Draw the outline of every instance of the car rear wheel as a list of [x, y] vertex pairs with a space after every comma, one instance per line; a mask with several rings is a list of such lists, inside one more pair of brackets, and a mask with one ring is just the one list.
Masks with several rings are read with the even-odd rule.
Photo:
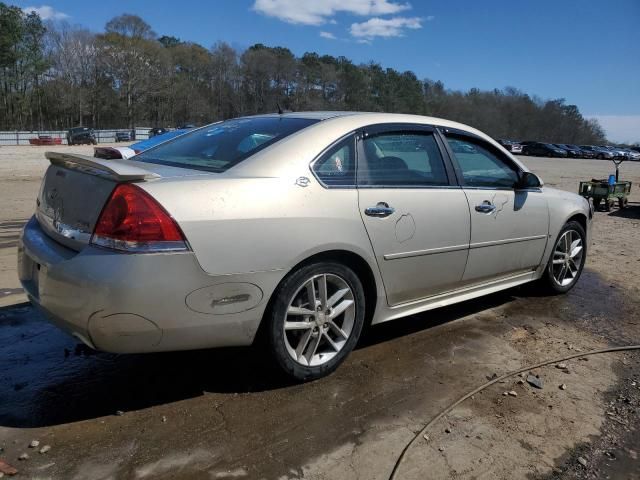
[[289, 275], [276, 290], [273, 305], [269, 312], [268, 338], [270, 350], [278, 366], [288, 375], [298, 381], [310, 381], [332, 373], [353, 349], [358, 341], [364, 323], [365, 311], [365, 298], [363, 286], [356, 274], [349, 268], [339, 263], [321, 262], [305, 266]]
[[560, 232], [556, 241], [542, 280], [552, 293], [565, 293], [575, 286], [582, 272], [586, 258], [586, 234], [581, 224], [575, 221], [569, 221]]

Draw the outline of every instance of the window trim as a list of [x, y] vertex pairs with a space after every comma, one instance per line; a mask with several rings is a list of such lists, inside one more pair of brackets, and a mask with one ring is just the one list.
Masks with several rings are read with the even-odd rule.
[[[380, 124], [374, 124], [361, 128], [361, 135], [356, 136], [357, 145], [356, 162], [356, 188], [361, 189], [456, 189], [460, 188], [456, 180], [456, 175], [442, 141], [438, 134], [435, 126], [427, 124], [403, 123], [384, 123]], [[370, 136], [383, 134], [386, 133], [413, 133], [432, 134], [441, 158], [448, 183], [441, 185], [358, 185], [359, 158], [365, 156], [363, 140]]]
[[469, 185], [465, 182], [462, 170], [452, 149], [447, 140], [446, 135], [449, 134], [467, 138], [471, 141], [480, 143], [481, 146], [488, 145], [487, 149], [495, 154], [499, 159], [503, 160], [506, 164], [511, 166], [517, 174], [519, 181], [522, 177], [523, 171], [518, 164], [511, 159], [485, 139], [470, 132], [454, 128], [438, 127], [437, 130], [441, 138], [454, 169], [458, 183], [462, 188], [473, 190], [493, 190], [512, 191], [521, 190], [514, 187], [494, 186], [477, 186]]

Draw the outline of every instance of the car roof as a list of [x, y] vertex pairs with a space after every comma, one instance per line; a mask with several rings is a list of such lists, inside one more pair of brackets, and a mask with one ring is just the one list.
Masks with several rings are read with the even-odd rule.
[[[355, 125], [363, 126], [368, 124], [391, 123], [412, 123], [438, 126], [447, 128], [458, 129], [477, 134], [479, 136], [485, 138], [489, 137], [485, 134], [468, 125], [440, 118], [413, 114], [393, 113], [352, 111], [304, 111], [302, 112], [285, 112], [281, 114], [277, 113], [264, 114], [244, 117], [242, 118], [272, 118], [277, 117], [310, 119], [314, 120], [325, 121], [329, 120], [334, 121], [342, 120]], [[496, 142], [493, 138], [490, 142]]]

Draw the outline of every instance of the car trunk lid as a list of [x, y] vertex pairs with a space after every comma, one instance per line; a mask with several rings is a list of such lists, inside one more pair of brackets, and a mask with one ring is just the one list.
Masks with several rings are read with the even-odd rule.
[[101, 212], [116, 185], [121, 182], [144, 181], [160, 178], [160, 174], [125, 161], [106, 160], [80, 155], [55, 152], [48, 152], [44, 155], [52, 162], [45, 174], [37, 200], [36, 217], [44, 231], [51, 237], [67, 247], [78, 251], [89, 243], [96, 223]]

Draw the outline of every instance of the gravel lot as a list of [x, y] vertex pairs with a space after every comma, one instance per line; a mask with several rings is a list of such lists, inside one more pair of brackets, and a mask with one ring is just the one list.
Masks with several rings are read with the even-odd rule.
[[[40, 181], [48, 163], [42, 154], [51, 147], [0, 147], [0, 459], [21, 470], [16, 478], [91, 479], [147, 478], [387, 479], [400, 451], [429, 420], [458, 398], [497, 375], [545, 360], [613, 345], [640, 344], [640, 163], [623, 163], [620, 176], [635, 183], [628, 210], [595, 213], [594, 240], [583, 277], [571, 294], [546, 298], [528, 286], [373, 328], [346, 362], [333, 376], [307, 385], [290, 385], [277, 379], [254, 350], [242, 349], [121, 356], [88, 351], [43, 321], [39, 314], [26, 304], [15, 273], [15, 250], [20, 228], [31, 215]], [[447, 478], [640, 478], [640, 354], [617, 353], [567, 361], [567, 370], [548, 366], [536, 370], [545, 385], [537, 390], [517, 376], [498, 383], [460, 405], [438, 423], [409, 452], [398, 479]], [[524, 157], [524, 162], [550, 186], [576, 192], [579, 179], [604, 178], [614, 169], [611, 161], [569, 160]], [[55, 149], [90, 154], [93, 148], [78, 146]], [[46, 454], [37, 452], [44, 444], [52, 447]], [[41, 442], [38, 448], [28, 448], [32, 439]], [[26, 452], [30, 459], [18, 460]]]

